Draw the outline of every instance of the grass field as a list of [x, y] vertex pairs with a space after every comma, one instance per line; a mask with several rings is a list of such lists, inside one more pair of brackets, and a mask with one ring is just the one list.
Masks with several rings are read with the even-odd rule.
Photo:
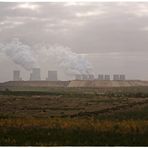
[[14, 146], [148, 146], [148, 140], [147, 142], [148, 132], [148, 87], [104, 88], [42, 88], [36, 88], [32, 87], [28, 88], [11, 88], [4, 89], [4, 91], [0, 91], [0, 145]]

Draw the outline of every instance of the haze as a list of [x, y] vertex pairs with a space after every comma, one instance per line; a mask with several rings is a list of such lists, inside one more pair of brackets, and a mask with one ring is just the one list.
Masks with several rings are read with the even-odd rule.
[[[69, 80], [71, 77], [63, 71], [63, 68], [59, 68], [55, 63], [54, 59], [49, 59], [45, 60], [41, 50], [42, 46], [47, 44], [52, 46], [57, 45], [61, 47], [68, 48], [76, 55], [85, 56], [86, 60], [92, 65], [93, 72], [97, 77], [97, 74], [116, 74], [121, 73], [126, 74], [127, 79], [135, 79], [148, 80], [148, 71], [147, 67], [148, 61], [148, 2], [141, 3], [133, 2], [109, 2], [101, 3], [97, 2], [89, 3], [88, 2], [82, 3], [51, 3], [53, 2], [45, 3], [10, 3], [0, 3], [0, 44], [9, 44], [14, 38], [18, 38], [20, 42], [31, 47], [32, 52], [39, 50], [38, 55], [39, 63], [42, 73], [42, 79], [45, 79], [48, 70], [58, 70], [58, 75], [60, 80]], [[8, 55], [3, 52], [0, 52], [0, 82], [12, 80], [12, 72], [17, 69], [21, 70], [21, 74], [24, 80], [29, 79], [29, 72], [20, 65], [15, 63]], [[57, 51], [57, 48], [53, 49]]]

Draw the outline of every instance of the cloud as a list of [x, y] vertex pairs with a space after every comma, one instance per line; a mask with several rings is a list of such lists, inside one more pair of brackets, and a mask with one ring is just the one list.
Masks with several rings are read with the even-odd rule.
[[[25, 44], [31, 45], [31, 47], [41, 42], [42, 43], [54, 44], [56, 43], [74, 49], [74, 52], [81, 54], [86, 54], [91, 56], [93, 63], [93, 65], [97, 67], [96, 70], [105, 69], [107, 66], [106, 71], [114, 69], [115, 71], [118, 70], [126, 71], [126, 66], [131, 64], [128, 70], [133, 72], [132, 66], [138, 67], [136, 65], [143, 65], [143, 70], [143, 75], [146, 75], [144, 70], [147, 68], [145, 66], [147, 62], [146, 57], [148, 55], [147, 51], [148, 29], [148, 4], [143, 2], [144, 3], [136, 2], [109, 2], [105, 3], [97, 2], [81, 3], [83, 2], [67, 3], [60, 3], [51, 2], [47, 3], [0, 3], [0, 41], [5, 43], [10, 42], [12, 38], [17, 37]], [[47, 62], [47, 67], [53, 64], [48, 63]], [[34, 47], [33, 50], [37, 50]], [[125, 67], [120, 67], [123, 65]], [[134, 72], [136, 73], [136, 69]]]
[[23, 4], [19, 4], [14, 7], [12, 7], [12, 10], [19, 9], [26, 9], [34, 11], [39, 9], [39, 5], [31, 3], [21, 3]]
[[4, 34], [0, 38], [0, 40], [10, 40], [13, 36], [18, 37], [23, 40], [32, 44], [38, 43], [39, 41], [43, 41], [51, 43], [57, 43], [67, 45], [74, 49], [80, 53], [99, 52], [107, 52], [109, 51], [138, 50], [141, 46], [145, 52], [146, 49], [147, 33], [144, 28], [148, 24], [147, 15], [147, 4], [143, 3], [119, 3], [115, 2], [109, 3], [101, 3], [97, 2], [93, 3], [89, 2], [85, 3], [80, 2], [72, 3], [57, 3], [52, 2], [48, 3], [0, 3], [0, 20], [1, 34]]
[[148, 31], [148, 26], [140, 28], [141, 31]]
[[86, 17], [97, 16], [105, 13], [105, 11], [100, 10], [96, 10], [94, 11], [90, 11], [82, 13], [78, 12], [77, 14], [76, 12], [76, 16], [81, 18], [82, 17]]
[[68, 2], [64, 3], [65, 8], [66, 7], [77, 6], [85, 6], [89, 4], [87, 1], [87, 3], [85, 2]]

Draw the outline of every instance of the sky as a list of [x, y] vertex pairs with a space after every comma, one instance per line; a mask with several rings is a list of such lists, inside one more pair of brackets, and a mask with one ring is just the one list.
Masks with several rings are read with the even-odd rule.
[[[12, 40], [17, 38], [23, 44], [30, 47], [31, 52], [38, 56], [38, 62], [42, 72], [42, 79], [45, 79], [48, 70], [58, 70], [58, 75], [60, 80], [66, 80], [73, 77], [67, 73], [68, 67], [71, 62], [75, 68], [84, 66], [80, 62], [85, 62], [91, 65], [91, 71], [97, 77], [98, 74], [125, 74], [127, 79], [135, 79], [148, 80], [148, 70], [147, 66], [148, 62], [148, 2], [104, 2], [52, 2], [36, 3], [0, 2], [0, 44], [5, 46], [13, 41]], [[29, 75], [30, 71], [26, 69], [20, 64], [13, 59], [10, 55], [11, 52], [18, 54], [19, 51], [17, 51], [13, 48], [6, 52], [2, 50], [0, 45], [0, 82], [12, 80], [12, 76], [13, 70], [20, 70], [23, 78], [25, 80], [29, 79]], [[52, 55], [46, 56], [50, 53], [45, 53], [43, 49], [45, 45], [51, 46], [55, 56]], [[60, 63], [63, 59], [67, 66], [66, 68], [62, 67], [63, 61]], [[61, 52], [58, 47], [62, 47], [62, 53], [61, 55], [57, 55]], [[85, 60], [80, 60], [81, 56], [85, 56]], [[73, 61], [77, 59], [77, 63]], [[56, 57], [59, 56], [60, 60]]]

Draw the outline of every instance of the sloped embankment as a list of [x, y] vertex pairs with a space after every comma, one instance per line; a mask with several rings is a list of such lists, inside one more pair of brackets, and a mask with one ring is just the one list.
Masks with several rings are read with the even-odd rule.
[[75, 81], [71, 81], [68, 85], [68, 87], [126, 87], [141, 86], [148, 86], [148, 81], [134, 80], [118, 81], [105, 81], [105, 80], [103, 81], [99, 80], [87, 81], [77, 80], [73, 80]]

